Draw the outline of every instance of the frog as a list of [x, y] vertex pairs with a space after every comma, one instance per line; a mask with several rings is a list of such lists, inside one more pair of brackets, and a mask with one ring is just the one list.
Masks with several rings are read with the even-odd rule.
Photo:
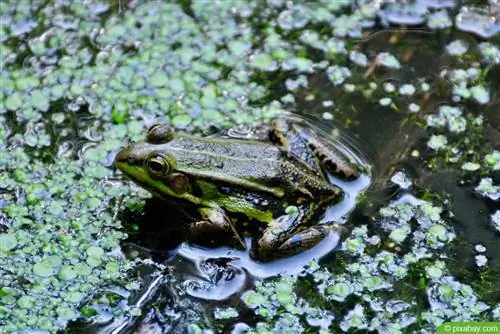
[[346, 229], [334, 222], [318, 222], [327, 207], [340, 202], [345, 194], [341, 188], [328, 181], [327, 175], [332, 174], [343, 179], [358, 178], [359, 170], [354, 161], [337, 149], [332, 142], [318, 135], [305, 121], [290, 117], [277, 117], [269, 122], [253, 127], [237, 127], [212, 135], [205, 136], [179, 131], [166, 124], [155, 124], [149, 128], [144, 140], [132, 143], [119, 151], [115, 159], [115, 166], [128, 178], [160, 199], [183, 207], [187, 206], [198, 213], [184, 226], [191, 240], [211, 240], [216, 242], [228, 242], [240, 248], [245, 248], [244, 232], [249, 225], [253, 231], [250, 253], [253, 258], [262, 262], [293, 255], [313, 247], [333, 232], [342, 233]]

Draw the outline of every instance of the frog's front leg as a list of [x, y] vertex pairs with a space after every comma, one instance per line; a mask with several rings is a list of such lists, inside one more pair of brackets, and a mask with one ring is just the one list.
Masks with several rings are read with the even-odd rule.
[[236, 229], [234, 222], [227, 216], [224, 210], [214, 208], [202, 207], [197, 210], [200, 213], [201, 219], [189, 225], [189, 234], [195, 238], [202, 241], [206, 241], [212, 236], [214, 236], [214, 240], [221, 240], [221, 235], [227, 235], [234, 238], [237, 243], [245, 249], [246, 247], [245, 242]]
[[270, 140], [276, 144], [284, 147], [292, 155], [297, 157], [300, 161], [304, 161], [311, 168], [316, 171], [324, 170], [347, 179], [352, 179], [357, 177], [359, 173], [356, 165], [350, 161], [350, 159], [342, 153], [329, 141], [316, 134], [310, 128], [298, 121], [290, 120], [286, 118], [278, 118], [273, 120], [268, 131]]
[[325, 238], [331, 231], [345, 234], [345, 228], [338, 225], [333, 225], [321, 224], [308, 227], [298, 231], [301, 226], [301, 220], [304, 216], [300, 211], [288, 214], [279, 217], [272, 221], [268, 227], [264, 231], [261, 237], [256, 243], [253, 248], [254, 256], [260, 260], [267, 261], [286, 254], [288, 255], [295, 254], [313, 247]]

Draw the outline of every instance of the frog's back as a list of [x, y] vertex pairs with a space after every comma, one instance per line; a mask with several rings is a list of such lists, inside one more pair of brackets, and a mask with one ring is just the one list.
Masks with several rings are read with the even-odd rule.
[[248, 184], [267, 185], [285, 190], [289, 192], [297, 191], [308, 194], [318, 192], [332, 194], [338, 194], [340, 190], [326, 181], [321, 174], [312, 171], [281, 147], [266, 141], [235, 139], [227, 139], [207, 138], [192, 136], [178, 136], [165, 145], [166, 149], [172, 152], [177, 161], [177, 169], [196, 178], [209, 178], [214, 181], [226, 182], [233, 180], [246, 180]]
[[275, 159], [284, 153], [281, 148], [267, 141], [236, 139], [221, 138], [199, 137], [191, 135], [178, 135], [167, 144], [169, 149], [175, 150], [180, 153], [184, 152], [188, 154], [190, 152], [202, 154], [210, 154], [237, 158], [240, 159], [253, 159], [264, 158]]

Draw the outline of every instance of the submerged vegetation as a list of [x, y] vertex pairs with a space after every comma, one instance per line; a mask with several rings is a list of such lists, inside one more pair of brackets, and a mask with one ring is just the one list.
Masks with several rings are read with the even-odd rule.
[[[0, 332], [44, 331], [53, 332], [67, 328], [137, 328], [152, 326], [166, 332], [188, 328], [193, 333], [235, 329], [251, 333], [284, 332], [296, 333], [364, 330], [382, 332], [431, 331], [445, 321], [474, 320], [500, 320], [499, 265], [500, 201], [500, 117], [499, 110], [500, 9], [495, 1], [479, 7], [475, 1], [422, 1], [407, 3], [376, 1], [176, 1], [168, 2], [110, 1], [20, 1], [0, 3]], [[287, 110], [302, 114], [331, 130], [338, 126], [357, 134], [372, 160], [373, 186], [358, 199], [359, 204], [346, 224], [350, 232], [337, 251], [294, 272], [251, 277], [244, 265], [231, 263], [226, 256], [200, 254], [198, 259], [161, 250], [159, 255], [134, 244], [148, 222], [149, 194], [123, 179], [111, 164], [118, 150], [128, 141], [141, 139], [153, 123], [168, 123], [178, 129], [206, 134], [238, 124], [259, 124]], [[217, 301], [213, 292], [236, 287], [234, 294]]]

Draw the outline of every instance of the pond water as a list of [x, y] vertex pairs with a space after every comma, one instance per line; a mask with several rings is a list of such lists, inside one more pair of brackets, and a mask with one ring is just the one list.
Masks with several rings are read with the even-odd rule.
[[[21, 1], [0, 3], [1, 76], [0, 96], [0, 332], [11, 333], [23, 331], [101, 333], [152, 332], [230, 333], [301, 332], [321, 333], [363, 331], [432, 332], [445, 321], [498, 321], [500, 317], [500, 238], [500, 80], [500, 8], [497, 1], [341, 1], [295, 2], [277, 1], [70, 2], [59, 0], [51, 2]], [[294, 256], [261, 264], [244, 251], [225, 245], [207, 248], [186, 241], [176, 226], [184, 217], [124, 178], [113, 166], [114, 155], [128, 142], [141, 140], [152, 123], [165, 123], [183, 131], [209, 135], [238, 124], [257, 125], [287, 111], [309, 120], [319, 135], [335, 142], [342, 151], [370, 168], [361, 178], [348, 182], [333, 177], [329, 180], [347, 192], [343, 201], [328, 209], [324, 220], [335, 220], [347, 229], [346, 235], [332, 233], [315, 247]]]

